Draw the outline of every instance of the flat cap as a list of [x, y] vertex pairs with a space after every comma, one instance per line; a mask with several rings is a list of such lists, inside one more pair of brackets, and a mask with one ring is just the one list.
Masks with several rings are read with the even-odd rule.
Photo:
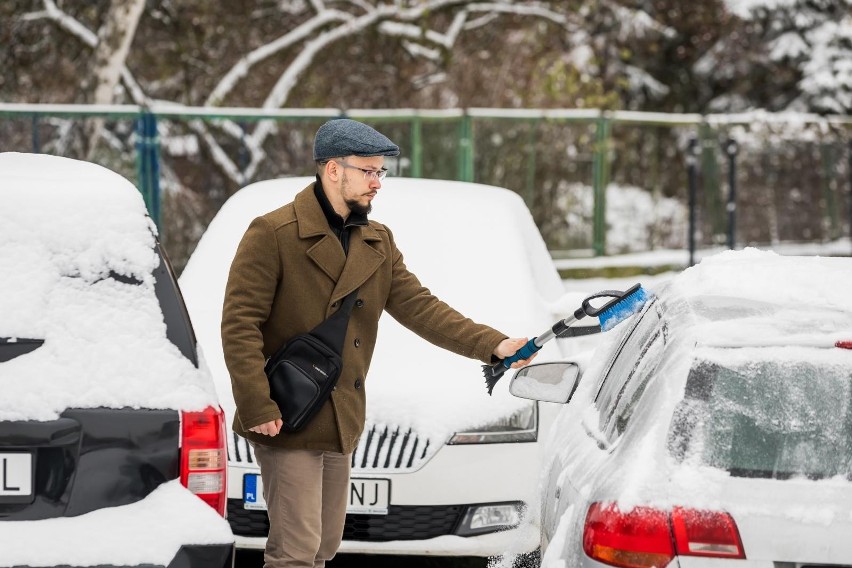
[[343, 157], [352, 155], [368, 157], [375, 156], [397, 156], [400, 152], [398, 146], [385, 136], [366, 124], [350, 119], [336, 119], [325, 123], [318, 130], [315, 137], [313, 153], [315, 162], [337, 157]]

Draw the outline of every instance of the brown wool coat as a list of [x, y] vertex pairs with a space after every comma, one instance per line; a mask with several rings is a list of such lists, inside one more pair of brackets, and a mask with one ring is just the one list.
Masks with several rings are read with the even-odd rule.
[[[259, 444], [296, 449], [311, 449], [349, 453], [355, 450], [365, 422], [365, 383], [376, 340], [379, 317], [383, 310], [424, 339], [460, 355], [489, 362], [494, 349], [506, 336], [493, 328], [473, 322], [431, 294], [406, 267], [389, 228], [377, 222], [351, 228], [348, 257], [331, 229], [314, 194], [313, 183], [298, 194], [293, 202], [254, 220], [246, 231], [231, 267], [225, 295], [221, 330], [225, 360], [230, 374], [237, 410], [233, 425], [235, 432]], [[293, 336], [310, 330], [336, 310], [346, 295], [359, 287], [358, 301], [352, 311], [343, 352], [343, 371], [329, 401], [302, 431], [270, 437], [247, 431], [252, 427], [281, 417], [276, 404], [270, 399], [268, 383], [263, 370], [265, 360]]]

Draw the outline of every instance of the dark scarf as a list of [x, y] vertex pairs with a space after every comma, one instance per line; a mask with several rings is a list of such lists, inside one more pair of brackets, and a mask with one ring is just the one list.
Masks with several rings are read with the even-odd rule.
[[314, 189], [314, 193], [323, 211], [331, 229], [338, 238], [342, 246], [344, 253], [348, 255], [348, 250], [351, 227], [356, 226], [364, 226], [368, 224], [368, 219], [366, 215], [353, 212], [345, 220], [334, 210], [325, 193], [319, 176], [317, 174]]

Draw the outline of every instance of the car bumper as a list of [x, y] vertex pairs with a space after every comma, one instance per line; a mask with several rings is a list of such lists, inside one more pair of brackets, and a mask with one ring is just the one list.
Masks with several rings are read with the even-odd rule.
[[[166, 566], [148, 565], [152, 568], [234, 568], [234, 544], [223, 544], [221, 545], [186, 545], [181, 547], [171, 562]], [[99, 564], [99, 568], [128, 568], [139, 566], [133, 565]], [[30, 568], [30, 565], [17, 565], [16, 568]], [[39, 564], [37, 568], [50, 568]], [[68, 566], [62, 563], [63, 567]], [[61, 568], [58, 564], [56, 568]]]
[[[375, 542], [343, 540], [338, 553], [347, 554], [383, 554], [392, 555], [488, 557], [506, 554], [518, 554], [531, 552], [539, 548], [539, 527], [526, 523], [516, 528], [485, 535], [470, 537], [463, 537], [450, 535], [422, 540]], [[242, 549], [264, 550], [266, 542], [266, 537], [252, 537], [236, 536], [236, 548]]]
[[233, 536], [227, 522], [209, 506], [175, 480], [163, 484], [141, 501], [128, 505], [99, 509], [79, 516], [27, 521], [0, 521], [0, 567], [37, 566], [148, 566], [174, 568], [229, 568], [233, 563]]
[[[539, 530], [536, 518], [539, 504], [534, 500], [538, 469], [537, 443], [518, 443], [457, 446], [445, 446], [418, 470], [399, 473], [388, 470], [353, 470], [352, 478], [381, 478], [390, 480], [391, 500], [388, 515], [347, 515], [341, 552], [374, 554], [458, 556], [494, 556], [507, 553], [529, 553], [539, 546]], [[263, 549], [268, 523], [265, 512], [245, 510], [242, 505], [242, 480], [245, 473], [258, 473], [254, 467], [232, 466], [229, 471], [228, 518], [235, 536], [237, 548]], [[525, 514], [518, 527], [476, 536], [459, 536], [457, 532], [468, 507], [480, 504], [518, 502], [526, 504]]]

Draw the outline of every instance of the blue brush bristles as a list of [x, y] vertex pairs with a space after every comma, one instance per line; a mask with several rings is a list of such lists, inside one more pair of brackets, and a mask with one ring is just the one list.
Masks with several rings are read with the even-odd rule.
[[602, 332], [608, 331], [632, 315], [640, 311], [645, 304], [649, 299], [648, 295], [641, 286], [637, 290], [622, 299], [617, 303], [599, 314], [598, 317]]

